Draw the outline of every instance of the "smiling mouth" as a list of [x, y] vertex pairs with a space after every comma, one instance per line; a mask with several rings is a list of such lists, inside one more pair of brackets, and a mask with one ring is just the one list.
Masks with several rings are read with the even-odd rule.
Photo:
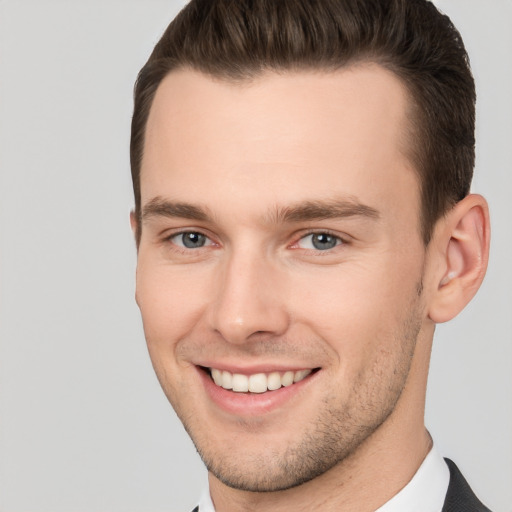
[[224, 389], [239, 393], [264, 393], [268, 391], [274, 391], [283, 387], [287, 387], [299, 382], [318, 370], [320, 368], [310, 369], [305, 369], [293, 371], [279, 372], [259, 373], [248, 375], [231, 372], [214, 368], [203, 368], [209, 374], [216, 385]]

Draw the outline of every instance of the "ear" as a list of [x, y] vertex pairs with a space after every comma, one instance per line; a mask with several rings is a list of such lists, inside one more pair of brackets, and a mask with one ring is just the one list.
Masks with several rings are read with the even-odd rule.
[[137, 216], [134, 210], [133, 209], [130, 213], [130, 223], [133, 235], [134, 235], [135, 240], [137, 248], [138, 249], [140, 238], [140, 231], [139, 222], [137, 218]]
[[490, 231], [489, 212], [486, 200], [480, 195], [471, 194], [462, 200], [444, 217], [439, 221], [434, 234], [432, 257], [436, 259], [432, 295], [429, 305], [428, 311], [430, 319], [436, 323], [442, 323], [454, 318], [471, 300], [482, 283], [487, 267], [489, 253]]
[[130, 212], [130, 223], [132, 231], [135, 237], [138, 228], [138, 224], [134, 209], [133, 211], [132, 209]]

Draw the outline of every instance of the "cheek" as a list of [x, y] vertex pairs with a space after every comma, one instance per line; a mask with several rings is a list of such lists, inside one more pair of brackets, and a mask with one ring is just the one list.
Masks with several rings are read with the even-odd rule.
[[207, 295], [207, 281], [204, 277], [183, 268], [177, 269], [164, 265], [149, 262], [139, 259], [136, 290], [138, 304], [141, 312], [144, 328], [150, 351], [153, 345], [172, 345], [187, 334], [197, 323], [202, 313]]
[[301, 279], [294, 287], [302, 292], [295, 296], [293, 316], [310, 327], [336, 351], [340, 360], [364, 358], [371, 352], [381, 347], [384, 351], [396, 342], [396, 337], [403, 325], [404, 312], [410, 310], [411, 302], [417, 301], [417, 289], [421, 274], [421, 265], [416, 260], [412, 263], [398, 261], [381, 255], [377, 262], [370, 261], [344, 265], [319, 272]]

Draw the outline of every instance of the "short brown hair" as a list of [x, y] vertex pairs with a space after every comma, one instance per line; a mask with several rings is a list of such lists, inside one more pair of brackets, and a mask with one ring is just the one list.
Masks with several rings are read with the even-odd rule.
[[421, 228], [424, 242], [428, 245], [435, 222], [450, 208], [469, 193], [474, 164], [475, 89], [468, 58], [461, 36], [447, 16], [441, 14], [429, 0], [191, 0], [170, 24], [139, 74], [135, 85], [130, 154], [135, 201], [135, 214], [138, 219], [140, 237], [140, 174], [146, 125], [154, 95], [163, 78], [174, 69], [187, 67], [220, 78], [236, 81], [251, 79], [266, 71], [303, 70], [321, 70], [332, 71], [351, 64], [364, 61], [376, 63], [392, 71], [403, 81], [409, 92], [412, 107], [410, 157], [420, 178], [421, 200]]

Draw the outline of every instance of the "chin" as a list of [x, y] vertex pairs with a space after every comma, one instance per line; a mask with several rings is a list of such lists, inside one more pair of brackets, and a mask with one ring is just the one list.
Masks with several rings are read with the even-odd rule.
[[340, 464], [356, 451], [388, 417], [390, 411], [384, 412], [377, 422], [368, 427], [364, 427], [340, 423], [335, 421], [326, 423], [318, 421], [307, 430], [295, 433], [295, 440], [292, 436], [268, 437], [258, 431], [254, 424], [243, 433], [221, 439], [214, 439], [211, 433], [202, 432], [195, 436], [194, 429], [187, 428], [199, 454], [209, 472], [222, 483], [234, 489], [253, 492], [270, 492], [283, 491], [303, 484], [324, 474]]

